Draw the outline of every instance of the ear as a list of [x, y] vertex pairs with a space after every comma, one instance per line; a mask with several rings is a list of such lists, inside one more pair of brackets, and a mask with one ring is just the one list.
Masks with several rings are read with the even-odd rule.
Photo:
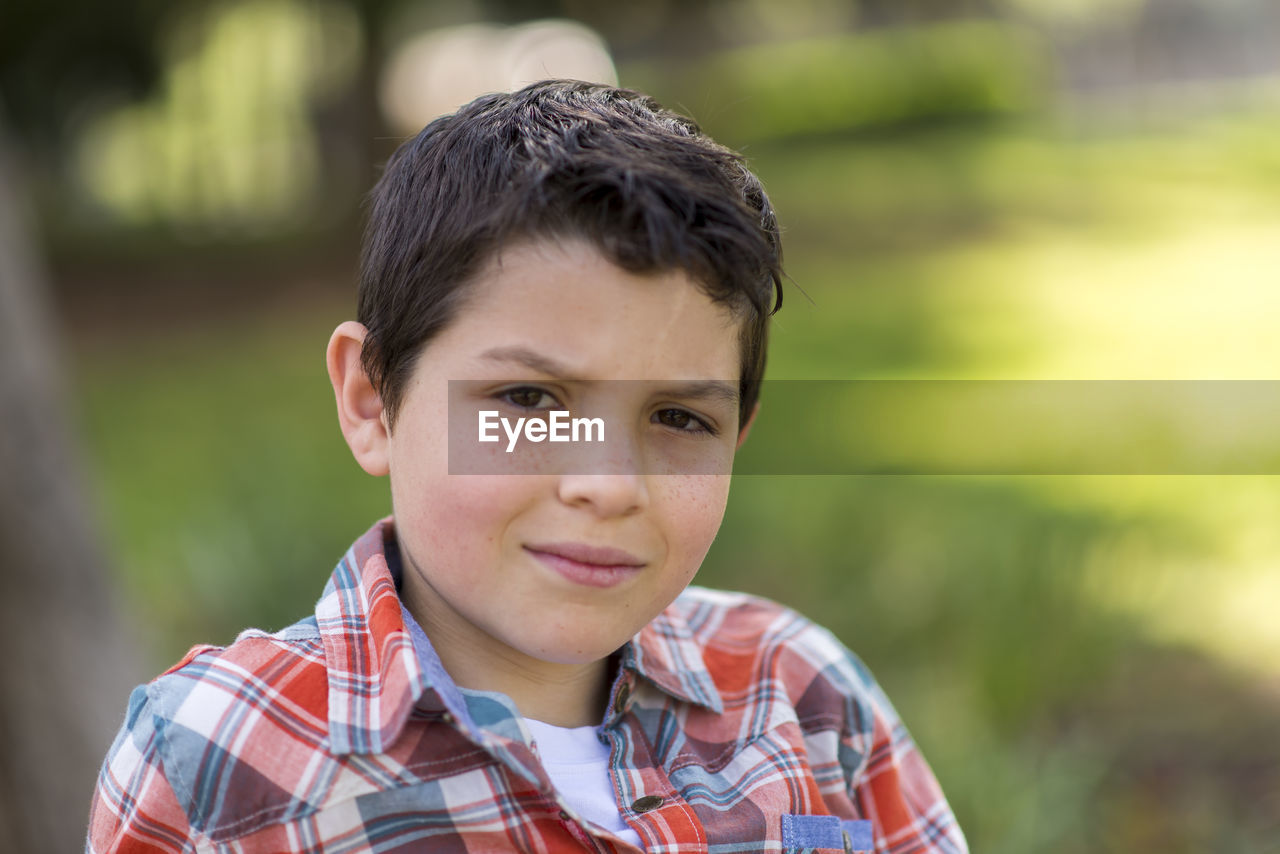
[[741, 448], [745, 441], [759, 411], [761, 403], [757, 400], [747, 418], [745, 422], [739, 430], [737, 441], [735, 447], [735, 452]]
[[388, 474], [388, 432], [380, 397], [372, 385], [361, 363], [361, 353], [368, 329], [353, 320], [340, 323], [331, 336], [326, 353], [328, 373], [334, 390], [342, 433], [358, 464], [369, 474], [379, 477]]

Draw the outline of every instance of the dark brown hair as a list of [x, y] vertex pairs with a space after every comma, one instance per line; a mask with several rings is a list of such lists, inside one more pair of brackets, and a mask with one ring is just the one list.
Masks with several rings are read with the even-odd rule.
[[685, 270], [713, 300], [727, 304], [744, 318], [741, 337], [740, 424], [758, 399], [765, 363], [769, 317], [781, 304], [781, 248], [775, 215], [761, 184], [736, 153], [710, 139], [691, 121], [637, 92], [578, 81], [547, 80], [509, 94], [486, 95], [434, 121], [396, 151], [373, 191], [362, 255], [357, 318], [368, 329], [361, 360], [393, 425], [407, 380], [424, 345], [450, 322], [465, 298], [468, 282], [504, 243], [527, 238], [583, 238], [621, 268], [638, 273]]

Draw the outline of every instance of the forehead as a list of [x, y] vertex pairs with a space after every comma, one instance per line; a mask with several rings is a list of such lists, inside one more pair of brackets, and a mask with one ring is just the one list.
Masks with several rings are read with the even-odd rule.
[[465, 300], [451, 323], [427, 348], [462, 358], [501, 346], [511, 349], [513, 345], [556, 361], [583, 379], [707, 379], [738, 380], [740, 371], [740, 338], [745, 320], [728, 305], [712, 300], [694, 278], [682, 269], [640, 274], [621, 269], [588, 242], [577, 240], [535, 240], [510, 245], [487, 262], [468, 285]]

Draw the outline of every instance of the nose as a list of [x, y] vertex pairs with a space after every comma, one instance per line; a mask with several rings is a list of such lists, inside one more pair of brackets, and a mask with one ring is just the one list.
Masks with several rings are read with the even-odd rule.
[[[635, 433], [624, 429], [605, 430], [601, 437], [603, 441], [568, 446], [568, 453], [561, 460], [557, 486], [560, 500], [566, 505], [591, 511], [599, 518], [619, 517], [638, 512], [648, 505], [649, 497], [642, 438]], [[617, 413], [601, 404], [600, 415], [606, 424], [623, 425], [627, 423], [625, 413]]]
[[560, 500], [568, 505], [589, 510], [601, 518], [624, 516], [640, 511], [648, 505], [648, 491], [645, 475], [635, 471], [601, 474], [564, 474], [559, 477], [558, 492]]

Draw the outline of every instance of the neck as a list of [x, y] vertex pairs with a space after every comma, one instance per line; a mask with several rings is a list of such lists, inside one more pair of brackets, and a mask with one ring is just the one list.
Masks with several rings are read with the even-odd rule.
[[485, 690], [498, 690], [511, 698], [523, 716], [561, 727], [597, 726], [603, 720], [608, 688], [606, 660], [583, 665], [561, 665], [555, 671], [534, 672], [523, 669], [510, 674], [505, 678], [489, 678]]
[[603, 720], [611, 676], [608, 658], [581, 663], [566, 663], [547, 661], [525, 654], [480, 631], [418, 585], [405, 583], [402, 595], [406, 607], [425, 632], [448, 674], [460, 688], [503, 693], [514, 702], [521, 715], [556, 726], [571, 727], [598, 725]]

